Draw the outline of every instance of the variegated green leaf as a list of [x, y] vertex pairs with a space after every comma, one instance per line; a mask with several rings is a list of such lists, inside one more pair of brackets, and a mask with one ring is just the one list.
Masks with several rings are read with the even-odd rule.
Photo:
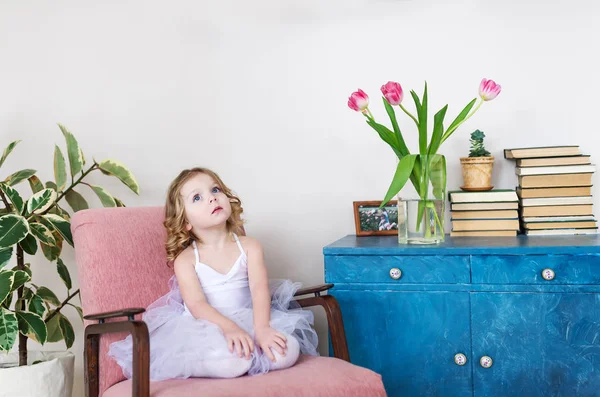
[[37, 213], [41, 213], [53, 205], [57, 197], [57, 193], [52, 189], [45, 189], [33, 195], [27, 202], [27, 212], [30, 214]]
[[65, 316], [58, 312], [57, 317], [59, 317], [59, 324], [67, 349], [71, 348], [74, 342], [75, 337], [73, 328], [69, 320]]
[[103, 188], [99, 186], [93, 185], [89, 185], [93, 190], [99, 198], [101, 202], [104, 207], [116, 207], [117, 205], [114, 198]]
[[134, 192], [139, 195], [139, 187], [135, 178], [131, 172], [120, 162], [116, 160], [108, 159], [110, 160], [105, 160], [98, 164], [101, 170], [105, 171], [105, 172], [118, 178], [119, 179]]
[[[55, 315], [46, 324], [48, 333], [47, 337], [47, 341], [52, 343], [57, 342], [63, 340], [63, 336], [60, 327], [60, 319], [59, 315]], [[47, 314], [50, 315], [51, 311]]]
[[70, 306], [72, 306], [76, 309], [79, 315], [82, 322], [84, 321], [84, 315], [81, 307], [73, 305]]
[[40, 316], [34, 313], [29, 312], [17, 311], [16, 314], [18, 322], [19, 330], [22, 334], [28, 337], [41, 344], [43, 344], [46, 342], [47, 334], [46, 324]]
[[11, 247], [0, 249], [0, 269], [4, 268], [10, 261], [13, 251], [12, 245]]
[[43, 185], [37, 176], [34, 175], [28, 178], [28, 179], [31, 189], [34, 194], [44, 189]]
[[24, 251], [28, 254], [31, 255], [35, 255], [37, 251], [37, 241], [35, 237], [31, 234], [27, 234], [27, 236], [22, 240], [21, 240], [19, 244]]
[[0, 350], [6, 351], [10, 351], [14, 345], [18, 332], [18, 322], [15, 314], [11, 311], [3, 307], [0, 307]]
[[22, 270], [18, 270], [14, 271], [14, 280], [11, 290], [16, 290], [27, 282], [31, 280], [31, 276], [26, 272]]
[[58, 124], [65, 138], [67, 145], [67, 150], [70, 166], [71, 174], [73, 178], [81, 171], [83, 166], [83, 162], [82, 153], [79, 147], [79, 145], [73, 134], [67, 130], [67, 128], [60, 124]]
[[[44, 255], [48, 260], [52, 262], [58, 259], [62, 251], [62, 245], [63, 239], [59, 232], [53, 228], [52, 233], [56, 243], [53, 247], [42, 243], [40, 243], [41, 248]], [[46, 222], [46, 226], [52, 228], [50, 221], [42, 220]]]
[[28, 310], [40, 316], [41, 317], [43, 317], [44, 313], [45, 313], [46, 309], [44, 305], [43, 299], [37, 295], [33, 295], [30, 299], [28, 305]]
[[47, 227], [40, 223], [31, 223], [30, 225], [31, 233], [40, 240], [41, 243], [52, 246], [56, 245], [56, 242], [52, 233]]
[[60, 305], [60, 302], [56, 295], [49, 289], [45, 287], [41, 287], [37, 288], [36, 294], [42, 298], [43, 300], [56, 306]]
[[45, 214], [43, 217], [52, 224], [55, 230], [57, 230], [61, 235], [67, 242], [68, 244], [73, 245], [72, 235], [70, 229], [70, 222], [59, 216], [54, 214]]
[[14, 283], [15, 272], [8, 270], [2, 270], [0, 273], [0, 303], [3, 302], [12, 290], [12, 287]]
[[57, 189], [57, 191], [61, 191], [65, 188], [67, 179], [66, 165], [64, 157], [59, 147], [55, 144], [54, 163], [54, 170], [55, 178]]
[[23, 216], [12, 214], [0, 216], [0, 248], [3, 248], [11, 246], [19, 242], [25, 238], [29, 232], [29, 226], [27, 221]]
[[72, 283], [70, 275], [68, 269], [62, 260], [62, 259], [58, 258], [57, 263], [57, 270], [61, 279], [62, 279], [66, 286], [69, 291], [72, 287]]
[[22, 140], [18, 140], [11, 142], [5, 149], [1, 158], [0, 159], [0, 167], [2, 166], [8, 156], [16, 146]]
[[113, 197], [115, 201], [117, 207], [126, 207], [126, 205], [119, 199], [115, 197]]
[[8, 198], [14, 207], [17, 214], [22, 214], [24, 207], [24, 202], [17, 190], [8, 185], [4, 183], [0, 183], [0, 188], [5, 194]]
[[34, 175], [37, 171], [32, 169], [25, 169], [16, 172], [9, 176], [4, 180], [8, 185], [13, 186], [30, 177]]
[[47, 187], [45, 188], [54, 189], [52, 190], [58, 191], [57, 185], [53, 182], [51, 181], [47, 181], [45, 185]]
[[1, 305], [8, 309], [10, 309], [12, 303], [14, 292], [10, 292]]
[[87, 202], [81, 194], [76, 191], [72, 189], [65, 194], [65, 198], [66, 200], [73, 210], [75, 212], [90, 208]]

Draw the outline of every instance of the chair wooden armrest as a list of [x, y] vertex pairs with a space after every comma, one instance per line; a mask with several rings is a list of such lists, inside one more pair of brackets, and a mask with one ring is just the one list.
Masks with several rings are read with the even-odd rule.
[[302, 288], [297, 291], [294, 296], [300, 296], [310, 294], [315, 294], [315, 296], [320, 296], [320, 293], [326, 291], [330, 289], [335, 285], [333, 284], [320, 284], [322, 285], [318, 285], [305, 288]]
[[[145, 322], [133, 320], [134, 315], [146, 311], [139, 308], [134, 308], [117, 311], [84, 316], [88, 320], [99, 320], [98, 324], [88, 325], [85, 329], [84, 363], [85, 369], [84, 373], [85, 379], [85, 397], [99, 397], [99, 345], [100, 335], [121, 332], [128, 332], [132, 335], [133, 347], [132, 397], [150, 397], [149, 379], [150, 352], [149, 345], [149, 332]], [[129, 321], [122, 321], [105, 323], [106, 318], [129, 317]]]
[[325, 310], [327, 317], [334, 357], [350, 362], [350, 360], [345, 333], [341, 310], [337, 301], [333, 296], [329, 295], [320, 296], [320, 293], [330, 289], [335, 285], [331, 284], [324, 284], [316, 286], [300, 289], [294, 296], [314, 294], [313, 297], [300, 298], [295, 300], [301, 307], [322, 306]]

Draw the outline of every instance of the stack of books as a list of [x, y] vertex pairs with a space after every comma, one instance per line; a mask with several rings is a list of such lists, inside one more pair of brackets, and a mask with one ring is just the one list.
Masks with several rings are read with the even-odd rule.
[[568, 146], [536, 147], [526, 148], [504, 149], [504, 158], [516, 160], [516, 174], [518, 178], [517, 192], [520, 205], [520, 223], [524, 234], [530, 235], [591, 234], [597, 233], [597, 223], [593, 214], [592, 176], [595, 171], [595, 165], [591, 164], [589, 155], [582, 154], [578, 145]]
[[452, 191], [448, 193], [451, 209], [451, 221], [452, 225], [451, 236], [516, 236], [519, 229], [518, 206], [518, 198], [515, 190], [499, 190], [494, 190], [478, 192]]

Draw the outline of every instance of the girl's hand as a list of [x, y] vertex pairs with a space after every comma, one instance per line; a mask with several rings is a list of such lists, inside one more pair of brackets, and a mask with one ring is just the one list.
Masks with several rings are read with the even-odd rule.
[[254, 343], [250, 335], [237, 325], [234, 325], [224, 330], [224, 335], [226, 339], [229, 350], [233, 353], [234, 347], [239, 357], [245, 356], [246, 359], [250, 359], [250, 353], [254, 351]]
[[271, 327], [263, 327], [265, 328], [255, 329], [255, 336], [257, 344], [267, 355], [272, 362], [276, 361], [275, 357], [270, 349], [273, 349], [280, 353], [280, 355], [285, 356], [285, 350], [287, 350], [287, 340], [285, 336]]

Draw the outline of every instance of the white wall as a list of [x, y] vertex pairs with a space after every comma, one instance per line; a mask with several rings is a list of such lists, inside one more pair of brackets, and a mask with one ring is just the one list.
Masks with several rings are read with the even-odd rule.
[[[113, 157], [123, 161], [134, 171], [142, 190], [137, 198], [117, 181], [95, 174], [91, 180], [104, 186], [130, 206], [162, 205], [168, 183], [182, 168], [198, 165], [211, 167], [243, 198], [248, 232], [264, 242], [271, 277], [288, 277], [309, 284], [323, 282], [322, 246], [354, 231], [352, 200], [382, 200], [397, 164], [392, 152], [346, 103], [348, 95], [359, 87], [370, 93], [376, 118], [386, 120], [379, 98], [379, 86], [389, 80], [399, 81], [406, 89], [421, 92], [424, 79], [429, 82], [431, 110], [450, 104], [448, 117], [454, 117], [476, 94], [481, 77], [493, 78], [504, 87], [500, 97], [486, 105], [440, 148], [448, 158], [448, 189], [461, 186], [459, 157], [468, 154], [468, 133], [477, 128], [486, 132], [488, 149], [497, 157], [494, 184], [498, 189], [515, 187], [514, 164], [502, 159], [502, 148], [535, 145], [579, 144], [595, 161], [600, 155], [596, 115], [600, 88], [597, 40], [600, 34], [598, 3], [591, 0], [555, 0], [541, 6], [532, 1], [506, 1], [464, 0], [451, 5], [444, 2], [375, 0], [201, 1], [0, 1], [0, 132], [2, 148], [13, 139], [23, 140], [0, 173], [2, 178], [20, 168], [36, 168], [45, 180], [52, 178], [53, 144], [65, 145], [56, 123], [61, 121], [76, 135], [88, 159]], [[74, 312], [66, 311], [76, 327], [77, 376], [74, 396], [82, 396], [82, 328]], [[38, 281], [61, 290], [61, 282], [42, 257], [32, 259]], [[417, 147], [417, 134], [407, 117], [400, 121], [411, 148]], [[63, 256], [76, 278], [71, 248]], [[325, 317], [318, 316], [318, 327], [324, 339]], [[58, 344], [45, 349], [64, 349]], [[96, 207], [100, 204], [85, 192]]]

